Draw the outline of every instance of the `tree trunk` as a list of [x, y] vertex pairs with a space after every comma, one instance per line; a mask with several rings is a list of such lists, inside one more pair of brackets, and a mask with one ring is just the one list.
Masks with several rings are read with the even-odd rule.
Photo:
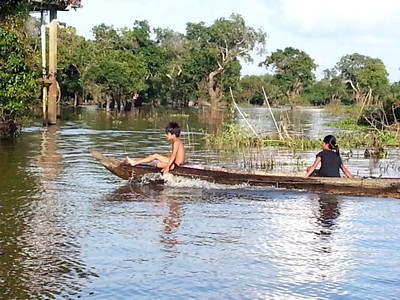
[[297, 97], [296, 93], [292, 91], [288, 91], [286, 94], [288, 98], [289, 106], [290, 104], [291, 109], [295, 109], [297, 106]]
[[106, 111], [110, 111], [111, 101], [111, 96], [107, 94], [106, 95]]
[[73, 106], [76, 107], [78, 106], [78, 96], [76, 92], [74, 94], [74, 101]]
[[211, 109], [214, 110], [218, 109], [219, 100], [222, 98], [220, 97], [222, 97], [220, 88], [215, 84], [215, 79], [214, 81], [215, 76], [216, 76], [222, 72], [222, 69], [217, 69], [219, 70], [214, 71], [209, 74], [207, 83], [208, 87], [208, 92], [210, 97], [211, 105]]
[[298, 97], [300, 93], [301, 89], [301, 84], [300, 82], [296, 82], [295, 85], [294, 83], [286, 93], [291, 109], [293, 109], [297, 107]]

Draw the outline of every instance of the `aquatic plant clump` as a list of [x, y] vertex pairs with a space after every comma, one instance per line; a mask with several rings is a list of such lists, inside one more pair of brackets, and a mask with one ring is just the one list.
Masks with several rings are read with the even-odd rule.
[[[321, 140], [317, 139], [312, 139], [302, 136], [290, 136], [283, 138], [275, 135], [261, 136], [255, 137], [244, 130], [238, 124], [231, 124], [225, 126], [222, 132], [214, 133], [206, 133], [207, 146], [214, 149], [242, 150], [246, 148], [254, 148], [266, 146], [281, 147], [296, 150], [304, 150], [317, 149], [321, 147]], [[346, 149], [356, 149], [362, 147], [383, 148], [400, 147], [400, 139], [397, 132], [355, 131], [353, 132], [341, 132], [336, 134], [337, 138], [340, 142], [340, 147]]]

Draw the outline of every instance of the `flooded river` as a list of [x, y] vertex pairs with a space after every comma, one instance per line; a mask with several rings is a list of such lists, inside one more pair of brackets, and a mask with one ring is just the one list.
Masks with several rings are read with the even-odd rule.
[[[131, 185], [112, 175], [92, 159], [89, 151], [96, 150], [120, 158], [128, 154], [136, 158], [152, 152], [168, 153], [170, 147], [163, 132], [165, 122], [176, 119], [184, 129], [182, 138], [188, 149], [188, 161], [230, 167], [241, 167], [243, 154], [220, 152], [205, 150], [203, 130], [213, 130], [200, 111], [154, 113], [150, 116], [137, 114], [112, 115], [88, 106], [66, 113], [56, 126], [44, 128], [39, 124], [24, 128], [20, 137], [12, 141], [0, 141], [0, 299], [398, 299], [400, 292], [400, 200], [362, 197], [336, 196], [280, 189], [249, 187], [245, 185], [225, 186], [172, 177], [166, 185]], [[354, 174], [390, 177], [398, 176], [399, 153], [394, 149], [387, 160], [371, 161], [357, 155], [363, 149], [354, 149], [355, 155], [345, 163]], [[282, 171], [299, 171], [298, 159], [311, 164], [317, 151], [294, 154], [286, 150], [268, 149], [271, 156], [291, 163], [276, 165]], [[323, 137], [322, 124], [308, 123], [305, 116], [304, 128]], [[256, 125], [262, 112], [248, 109], [247, 113]]]

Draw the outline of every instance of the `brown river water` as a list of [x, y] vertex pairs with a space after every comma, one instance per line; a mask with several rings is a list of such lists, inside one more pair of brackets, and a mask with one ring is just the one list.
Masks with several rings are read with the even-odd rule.
[[[170, 148], [162, 129], [167, 121], [176, 120], [181, 124], [189, 162], [238, 168], [243, 167], [243, 153], [207, 150], [204, 145], [204, 131], [216, 128], [201, 110], [169, 111], [155, 111], [151, 113], [108, 114], [91, 106], [72, 110], [65, 110], [56, 126], [44, 129], [39, 122], [23, 129], [22, 134], [15, 140], [0, 141], [0, 299], [399, 299], [400, 292], [400, 201], [393, 199], [325, 195], [301, 191], [251, 187], [244, 185], [226, 186], [171, 176], [166, 184], [151, 184], [133, 185], [114, 176], [93, 160], [89, 151], [98, 150], [108, 155], [122, 158], [126, 155], [137, 157], [154, 152], [167, 153]], [[354, 149], [353, 157], [346, 159], [346, 165], [354, 175], [368, 176], [399, 177], [399, 149], [391, 149], [388, 159], [375, 161], [363, 158], [363, 149]], [[297, 152], [274, 148], [265, 150], [266, 154], [283, 163], [276, 165], [276, 171], [303, 172], [305, 167], [298, 161], [311, 164], [317, 151]], [[319, 110], [303, 110], [297, 118], [305, 134], [321, 138], [334, 130], [324, 125], [328, 118]], [[261, 133], [275, 128], [266, 109], [243, 109], [250, 123]]]

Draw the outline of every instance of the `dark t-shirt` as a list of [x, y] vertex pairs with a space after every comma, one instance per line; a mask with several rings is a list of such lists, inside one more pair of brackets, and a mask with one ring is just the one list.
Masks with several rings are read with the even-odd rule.
[[339, 174], [340, 167], [342, 163], [341, 157], [336, 152], [328, 150], [324, 150], [320, 152], [315, 156], [322, 158], [321, 159], [321, 166], [319, 170], [318, 169], [318, 174], [319, 176], [328, 177], [340, 177], [340, 172]]

